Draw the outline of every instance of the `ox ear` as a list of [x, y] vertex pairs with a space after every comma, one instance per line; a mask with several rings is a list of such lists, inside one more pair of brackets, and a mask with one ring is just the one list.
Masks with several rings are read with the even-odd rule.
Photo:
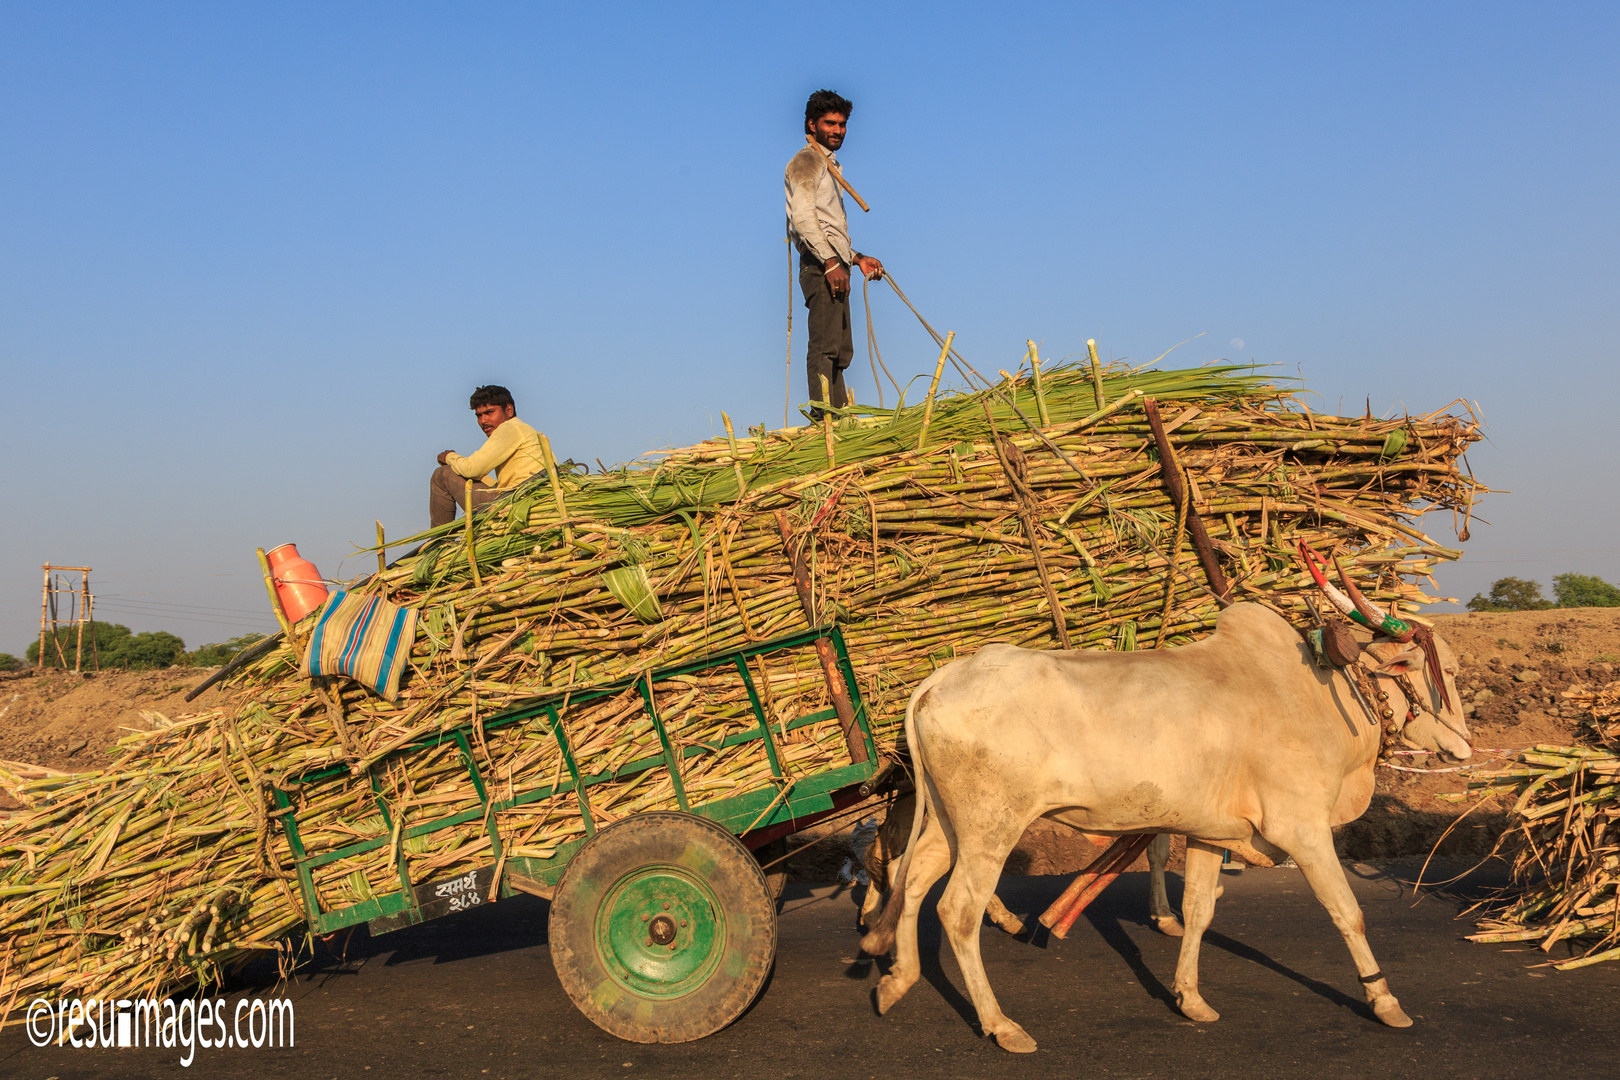
[[1362, 651], [1362, 663], [1371, 671], [1377, 674], [1393, 676], [1421, 673], [1427, 656], [1419, 645], [1400, 645], [1390, 642], [1374, 642]]

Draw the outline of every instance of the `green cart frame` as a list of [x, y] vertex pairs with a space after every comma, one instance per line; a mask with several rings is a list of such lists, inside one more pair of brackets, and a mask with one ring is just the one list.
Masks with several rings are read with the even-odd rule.
[[[552, 898], [552, 951], [566, 989], [589, 1018], [608, 1030], [634, 1041], [684, 1041], [719, 1029], [744, 1011], [763, 982], [775, 949], [775, 898], [750, 850], [797, 831], [869, 794], [883, 769], [844, 640], [835, 626], [795, 634], [549, 700], [542, 700], [412, 742], [375, 763], [369, 772], [372, 789], [381, 793], [377, 771], [402, 754], [454, 743], [481, 805], [401, 829], [403, 840], [471, 822], [484, 822], [494, 861], [450, 879], [411, 885], [403, 842], [398, 855], [399, 889], [348, 906], [322, 910], [314, 883], [316, 869], [393, 843], [394, 818], [380, 798], [385, 834], [312, 855], [304, 848], [290, 793], [275, 790], [279, 818], [290, 847], [310, 929], [318, 935], [367, 922], [373, 934], [391, 931], [523, 892]], [[855, 724], [846, 730], [852, 763], [789, 778], [748, 663], [753, 657], [831, 643]], [[688, 745], [677, 752], [654, 703], [653, 684], [673, 676], [693, 675], [729, 667], [739, 672], [757, 724], [714, 745]], [[635, 688], [663, 752], [598, 773], [581, 775], [563, 721], [565, 711]], [[556, 782], [492, 800], [472, 750], [478, 727], [486, 734], [539, 718], [557, 743], [568, 774]], [[562, 844], [551, 858], [504, 857], [497, 815], [504, 810], [571, 791], [578, 800], [586, 835]], [[751, 742], [768, 758], [774, 784], [691, 807], [682, 780], [682, 764], [692, 758]], [[600, 829], [591, 811], [591, 788], [667, 765], [681, 813], [639, 813]], [[301, 775], [294, 791], [351, 778], [346, 765], [331, 765]], [[838, 718], [836, 705], [776, 726], [787, 731]], [[569, 873], [577, 855], [595, 848], [590, 872]], [[574, 925], [587, 926], [570, 956], [559, 956]], [[764, 951], [764, 963], [743, 963], [734, 954]], [[581, 913], [575, 900], [588, 892], [597, 906]], [[762, 913], [756, 883], [768, 902], [768, 920]], [[856, 742], [865, 746], [864, 761], [853, 760]], [[579, 951], [592, 954], [581, 972]], [[685, 912], [685, 920], [662, 913]]]

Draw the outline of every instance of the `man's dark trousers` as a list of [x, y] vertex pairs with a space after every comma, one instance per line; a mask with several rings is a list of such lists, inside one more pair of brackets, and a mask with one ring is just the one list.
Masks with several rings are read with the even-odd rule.
[[[821, 377], [825, 376], [829, 384], [830, 404], [841, 409], [850, 403], [844, 380], [844, 371], [852, 361], [854, 354], [849, 295], [835, 298], [825, 276], [824, 265], [819, 259], [801, 253], [800, 282], [808, 313], [809, 343], [807, 353], [807, 369], [810, 401], [822, 401]], [[818, 421], [822, 416], [822, 410], [816, 409], [811, 413]]]

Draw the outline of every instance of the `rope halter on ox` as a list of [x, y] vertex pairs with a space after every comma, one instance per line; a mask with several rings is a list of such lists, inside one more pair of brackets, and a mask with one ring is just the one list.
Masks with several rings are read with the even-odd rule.
[[[1301, 539], [1297, 545], [1302, 558], [1316, 584], [1335, 608], [1352, 621], [1400, 643], [1416, 642], [1423, 649], [1428, 675], [1437, 688], [1443, 705], [1448, 711], [1452, 708], [1432, 631], [1418, 624], [1405, 622], [1380, 609], [1368, 600], [1349, 578], [1336, 557], [1333, 564], [1344, 590], [1332, 586], [1325, 575], [1326, 562]], [[1422, 708], [1421, 703], [1414, 700], [1409, 703], [1414, 708]]]

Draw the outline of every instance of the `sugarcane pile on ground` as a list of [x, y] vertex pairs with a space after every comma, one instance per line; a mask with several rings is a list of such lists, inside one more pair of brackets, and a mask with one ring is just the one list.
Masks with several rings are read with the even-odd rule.
[[1537, 746], [1516, 755], [1517, 765], [1477, 779], [1470, 787], [1516, 794], [1503, 844], [1513, 855], [1511, 898], [1478, 922], [1481, 932], [1469, 938], [1478, 942], [1535, 942], [1546, 952], [1562, 941], [1585, 946], [1580, 956], [1553, 966], [1565, 970], [1620, 957], [1620, 795], [1620, 757], [1608, 751], [1584, 747]]
[[1620, 958], [1620, 755], [1615, 744], [1620, 732], [1620, 681], [1595, 690], [1574, 692], [1565, 696], [1589, 710], [1583, 725], [1601, 746], [1537, 746], [1516, 755], [1514, 766], [1482, 775], [1470, 784], [1469, 796], [1497, 794], [1515, 798], [1498, 851], [1512, 856], [1512, 880], [1506, 899], [1495, 901], [1470, 940], [1481, 942], [1535, 942], [1548, 953], [1561, 941], [1582, 951], [1578, 957], [1553, 965], [1562, 971]]
[[[831, 623], [841, 628], [881, 752], [896, 755], [906, 697], [938, 665], [995, 640], [1035, 648], [1131, 649], [1182, 644], [1210, 631], [1219, 610], [1192, 536], [1201, 525], [1235, 598], [1258, 598], [1302, 617], [1310, 580], [1293, 553], [1300, 539], [1338, 558], [1367, 596], [1407, 609], [1426, 599], [1413, 581], [1459, 553], [1431, 541], [1413, 522], [1428, 509], [1448, 510], [1463, 536], [1477, 486], [1458, 461], [1479, 434], [1472, 420], [1440, 414], [1387, 420], [1317, 416], [1249, 368], [1113, 371], [1058, 367], [894, 410], [850, 409], [820, 425], [717, 439], [639, 465], [588, 475], [555, 467], [473, 519], [399, 542], [421, 548], [353, 588], [420, 609], [419, 629], [399, 698], [390, 703], [354, 684], [299, 677], [297, 648], [309, 625], [235, 677], [233, 704], [130, 735], [103, 772], [5, 781], [27, 808], [0, 825], [0, 1004], [53, 989], [129, 996], [215, 978], [223, 962], [279, 944], [305, 920], [272, 793], [286, 792], [311, 855], [385, 835], [391, 843], [322, 868], [314, 883], [323, 909], [395, 889], [401, 853], [413, 885], [490, 863], [490, 841], [482, 821], [406, 838], [404, 824], [480, 807], [453, 744], [407, 749], [423, 736], [470, 724], [478, 765], [497, 796], [562, 776], [560, 753], [543, 720], [485, 732], [478, 722], [522, 703], [560, 699], [581, 775], [658, 753], [657, 738], [628, 679]], [[652, 691], [676, 748], [705, 747], [682, 774], [690, 803], [769, 787], [765, 761], [721, 740], [755, 724], [739, 673], [719, 670], [657, 682]], [[801, 653], [759, 656], [753, 674], [793, 775], [849, 763], [839, 723], [791, 724], [829, 704], [822, 671]], [[567, 793], [498, 814], [511, 856], [545, 859], [584, 834], [578, 803]], [[654, 769], [591, 791], [597, 823], [675, 804], [668, 770]], [[301, 790], [299, 775], [334, 763], [347, 766], [351, 781]], [[1161, 406], [1172, 467], [1161, 461], [1144, 400]], [[623, 683], [625, 690], [570, 708], [568, 695]]]

